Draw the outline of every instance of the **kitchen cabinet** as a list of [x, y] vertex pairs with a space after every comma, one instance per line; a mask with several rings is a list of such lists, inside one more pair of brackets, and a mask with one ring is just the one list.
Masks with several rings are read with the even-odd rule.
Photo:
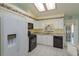
[[46, 45], [53, 46], [53, 36], [51, 35], [37, 35], [37, 43], [40, 44]]

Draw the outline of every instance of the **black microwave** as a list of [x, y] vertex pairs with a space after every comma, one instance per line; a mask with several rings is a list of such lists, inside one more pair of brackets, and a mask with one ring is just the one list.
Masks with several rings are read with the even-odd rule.
[[33, 23], [28, 23], [28, 29], [33, 29]]

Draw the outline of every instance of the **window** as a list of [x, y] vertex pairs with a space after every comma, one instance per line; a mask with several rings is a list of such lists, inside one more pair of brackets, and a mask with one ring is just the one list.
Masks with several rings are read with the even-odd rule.
[[38, 11], [42, 12], [41, 11], [51, 10], [55, 9], [55, 3], [34, 3], [35, 7], [39, 10]]
[[45, 11], [45, 9], [43, 3], [35, 3], [36, 8], [40, 11]]

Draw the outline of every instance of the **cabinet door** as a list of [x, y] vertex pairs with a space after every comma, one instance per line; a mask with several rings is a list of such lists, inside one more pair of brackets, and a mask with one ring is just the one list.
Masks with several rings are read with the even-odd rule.
[[37, 35], [37, 43], [47, 45], [53, 46], [53, 37], [50, 35]]
[[63, 48], [63, 37], [61, 36], [54, 36], [53, 45], [54, 47], [59, 48]]

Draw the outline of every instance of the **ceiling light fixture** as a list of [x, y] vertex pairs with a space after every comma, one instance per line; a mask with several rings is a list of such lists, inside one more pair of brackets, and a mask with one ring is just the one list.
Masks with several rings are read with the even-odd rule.
[[45, 11], [45, 9], [43, 3], [34, 3], [34, 4], [36, 7], [40, 12]]
[[46, 3], [47, 9], [50, 10], [55, 9], [55, 3]]

